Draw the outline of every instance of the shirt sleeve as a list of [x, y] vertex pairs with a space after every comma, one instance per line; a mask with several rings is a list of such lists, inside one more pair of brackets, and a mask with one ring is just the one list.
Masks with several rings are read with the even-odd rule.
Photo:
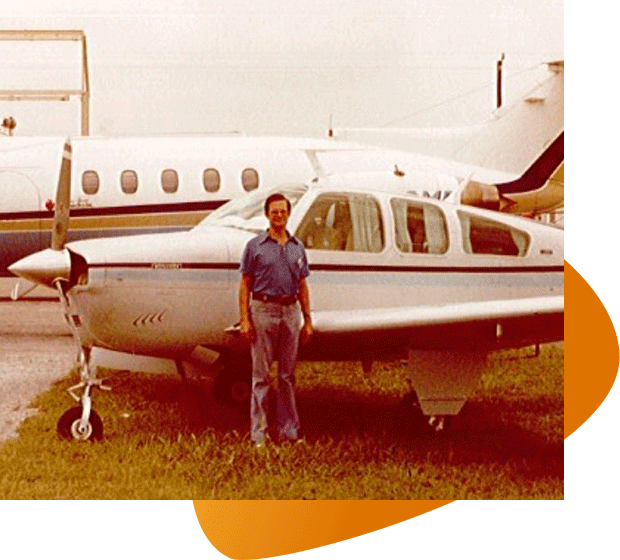
[[305, 250], [302, 245], [301, 251], [302, 249], [302, 261], [301, 265], [300, 276], [301, 278], [305, 278], [309, 276], [310, 272], [307, 257], [307, 255]]
[[245, 248], [241, 259], [240, 266], [239, 270], [241, 274], [245, 274], [254, 275], [254, 251], [252, 250], [251, 243], [248, 242]]

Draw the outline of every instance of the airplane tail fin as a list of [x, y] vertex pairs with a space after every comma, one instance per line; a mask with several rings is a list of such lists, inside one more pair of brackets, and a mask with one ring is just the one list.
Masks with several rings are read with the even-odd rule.
[[470, 205], [516, 214], [535, 215], [553, 211], [564, 205], [564, 136], [563, 131], [525, 171], [520, 177], [505, 183], [486, 184], [468, 179], [462, 181], [458, 189], [450, 196], [450, 201]]
[[431, 156], [479, 167], [520, 175], [540, 153], [540, 149], [556, 139], [564, 130], [564, 61], [555, 61], [537, 69], [542, 74], [536, 76], [535, 85], [514, 103], [506, 105], [496, 110], [488, 121], [474, 126], [451, 128], [389, 128], [367, 129], [335, 129], [334, 138], [397, 150]]
[[541, 188], [556, 174], [564, 160], [564, 133], [562, 132], [525, 171], [518, 179], [509, 182], [496, 185], [502, 195], [506, 195], [531, 191]]

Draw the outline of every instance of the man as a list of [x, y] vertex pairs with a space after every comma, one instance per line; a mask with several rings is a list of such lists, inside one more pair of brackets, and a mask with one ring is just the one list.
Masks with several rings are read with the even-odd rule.
[[[305, 280], [309, 273], [307, 258], [303, 245], [286, 230], [291, 206], [285, 196], [276, 192], [267, 198], [264, 208], [270, 227], [248, 242], [241, 260], [240, 271], [242, 275], [239, 292], [240, 324], [241, 335], [251, 343], [252, 366], [251, 439], [258, 448], [266, 444], [268, 425], [267, 416], [270, 385], [270, 369], [274, 359], [278, 361], [277, 420], [279, 441], [297, 441], [301, 434], [294, 392], [295, 378], [294, 373], [300, 336], [304, 343], [310, 340], [312, 333], [308, 287]], [[297, 302], [299, 302], [303, 316], [302, 327]]]

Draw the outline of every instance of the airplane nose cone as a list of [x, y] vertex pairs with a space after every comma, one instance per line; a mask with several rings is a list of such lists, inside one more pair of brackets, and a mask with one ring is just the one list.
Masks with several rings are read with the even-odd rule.
[[58, 279], [69, 280], [71, 269], [71, 262], [69, 251], [65, 249], [59, 250], [46, 249], [46, 250], [27, 256], [14, 263], [8, 267], [9, 271], [16, 275], [37, 283], [49, 286], [54, 288], [54, 281]]

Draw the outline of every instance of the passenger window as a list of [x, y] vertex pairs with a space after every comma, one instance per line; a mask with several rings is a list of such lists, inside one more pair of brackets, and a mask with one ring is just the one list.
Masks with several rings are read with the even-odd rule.
[[376, 200], [370, 196], [359, 195], [325, 194], [317, 197], [305, 216], [296, 233], [296, 237], [303, 243], [306, 248], [318, 250], [369, 252], [380, 252], [384, 246], [383, 226], [380, 208]]
[[510, 226], [484, 218], [459, 211], [458, 214], [463, 234], [463, 244], [465, 252], [472, 254], [485, 254], [515, 256], [524, 257], [529, 247], [530, 239], [528, 234]]
[[82, 189], [85, 194], [89, 195], [93, 195], [97, 193], [99, 189], [99, 183], [100, 185], [99, 177], [96, 171], [90, 170], [86, 170], [82, 175]]
[[138, 185], [138, 178], [136, 172], [132, 170], [124, 170], [121, 174], [121, 188], [124, 193], [129, 194], [133, 194], [137, 191]]
[[258, 173], [255, 169], [251, 168], [247, 168], [242, 171], [241, 177], [242, 185], [245, 191], [251, 191], [257, 189], [259, 185], [259, 178]]
[[216, 169], [210, 168], [204, 170], [203, 175], [203, 183], [204, 189], [208, 192], [217, 192], [220, 188], [221, 179], [219, 173]]
[[445, 218], [441, 210], [433, 205], [415, 202], [402, 199], [392, 199], [391, 204], [395, 227], [395, 241], [397, 249], [405, 253], [445, 254], [448, 248], [448, 236]]
[[179, 180], [178, 173], [173, 169], [165, 169], [161, 175], [161, 183], [163, 191], [167, 193], [173, 193], [177, 192], [179, 185]]

